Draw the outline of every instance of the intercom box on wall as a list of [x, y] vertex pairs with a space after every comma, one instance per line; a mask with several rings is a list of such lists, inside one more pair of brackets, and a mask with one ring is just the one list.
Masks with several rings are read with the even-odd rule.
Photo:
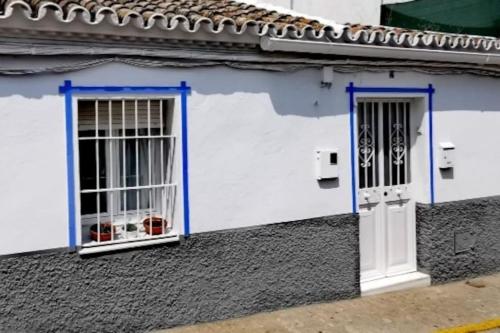
[[329, 149], [327, 150], [316, 150], [316, 174], [317, 180], [323, 180], [334, 179], [338, 178], [338, 149]]
[[440, 169], [444, 169], [453, 168], [455, 164], [455, 146], [453, 143], [449, 142], [441, 142], [439, 145], [439, 157], [438, 164]]

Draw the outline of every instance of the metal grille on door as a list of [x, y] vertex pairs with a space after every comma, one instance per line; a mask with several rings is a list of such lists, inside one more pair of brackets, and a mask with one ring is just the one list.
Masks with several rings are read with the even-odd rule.
[[410, 180], [409, 155], [410, 146], [409, 133], [409, 117], [410, 103], [397, 101], [391, 102], [366, 101], [358, 103], [358, 150], [359, 184], [360, 189], [378, 187], [380, 183], [379, 175], [383, 175], [383, 186], [390, 186], [408, 184]]

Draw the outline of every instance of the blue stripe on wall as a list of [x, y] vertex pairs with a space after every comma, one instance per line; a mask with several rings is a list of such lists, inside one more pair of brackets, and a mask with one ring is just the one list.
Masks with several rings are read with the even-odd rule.
[[430, 187], [431, 205], [435, 205], [435, 190], [434, 167], [434, 143], [433, 134], [434, 130], [433, 117], [433, 96], [435, 91], [432, 85], [433, 84], [429, 84], [428, 89], [428, 101], [429, 123], [429, 152], [430, 156], [429, 159], [430, 163], [429, 165], [430, 171], [429, 169], [430, 179]]
[[74, 251], [76, 248], [76, 223], [75, 200], [75, 191], [74, 166], [73, 121], [72, 94], [71, 87], [71, 81], [65, 81], [63, 89], [65, 98], [65, 117], [66, 139], [66, 149], [67, 171], [67, 180], [68, 202], [68, 241], [70, 250]]
[[349, 109], [350, 129], [351, 163], [351, 178], [352, 210], [353, 214], [357, 214], [357, 192], [356, 171], [356, 167], [355, 136], [354, 111], [355, 105], [354, 92], [355, 92], [353, 83], [351, 81], [347, 89], [348, 94], [349, 92]]
[[183, 197], [184, 219], [184, 231], [185, 237], [189, 237], [190, 233], [190, 215], [189, 192], [189, 176], [188, 169], [189, 171], [188, 156], [188, 130], [187, 97], [188, 91], [187, 87], [186, 82], [182, 81], [181, 84], [181, 111], [182, 151], [182, 163], [183, 185]]

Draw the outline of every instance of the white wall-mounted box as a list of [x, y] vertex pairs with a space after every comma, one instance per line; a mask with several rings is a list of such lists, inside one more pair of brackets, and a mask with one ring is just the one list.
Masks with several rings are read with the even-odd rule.
[[334, 74], [333, 70], [333, 66], [326, 66], [322, 68], [322, 79], [321, 83], [323, 87], [327, 87], [329, 88], [332, 86], [334, 78], [333, 76]]
[[449, 142], [441, 142], [439, 145], [439, 154], [438, 165], [440, 169], [444, 169], [453, 168], [455, 163], [455, 146], [453, 143]]
[[338, 178], [338, 149], [331, 149], [327, 150], [316, 150], [316, 174], [317, 180], [321, 180], [334, 179]]

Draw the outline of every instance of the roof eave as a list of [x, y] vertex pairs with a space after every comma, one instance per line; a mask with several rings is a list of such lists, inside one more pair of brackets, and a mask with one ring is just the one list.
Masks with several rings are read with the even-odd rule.
[[392, 59], [400, 59], [443, 62], [454, 63], [467, 63], [483, 65], [500, 65], [500, 53], [465, 52], [446, 50], [424, 49], [387, 46], [370, 45], [328, 42], [308, 41], [276, 38], [270, 37], [262, 37], [260, 40], [260, 47], [265, 51], [271, 52], [275, 51], [299, 53], [319, 54], [349, 56], [362, 57]]
[[76, 37], [99, 41], [115, 42], [121, 40], [125, 41], [130, 40], [154, 43], [159, 40], [174, 41], [185, 43], [219, 43], [239, 45], [259, 45], [259, 36], [255, 33], [251, 33], [252, 29], [247, 29], [246, 33], [234, 33], [229, 27], [215, 32], [207, 25], [203, 23], [194, 31], [186, 30], [182, 24], [168, 30], [156, 23], [147, 29], [135, 24], [128, 24], [119, 26], [111, 20], [103, 20], [98, 23], [90, 24], [78, 16], [68, 22], [61, 20], [57, 13], [53, 11], [47, 11], [44, 16], [36, 19], [30, 18], [22, 11], [14, 11], [0, 20], [0, 30], [4, 37], [11, 36], [57, 40], [61, 39], [66, 40]]

